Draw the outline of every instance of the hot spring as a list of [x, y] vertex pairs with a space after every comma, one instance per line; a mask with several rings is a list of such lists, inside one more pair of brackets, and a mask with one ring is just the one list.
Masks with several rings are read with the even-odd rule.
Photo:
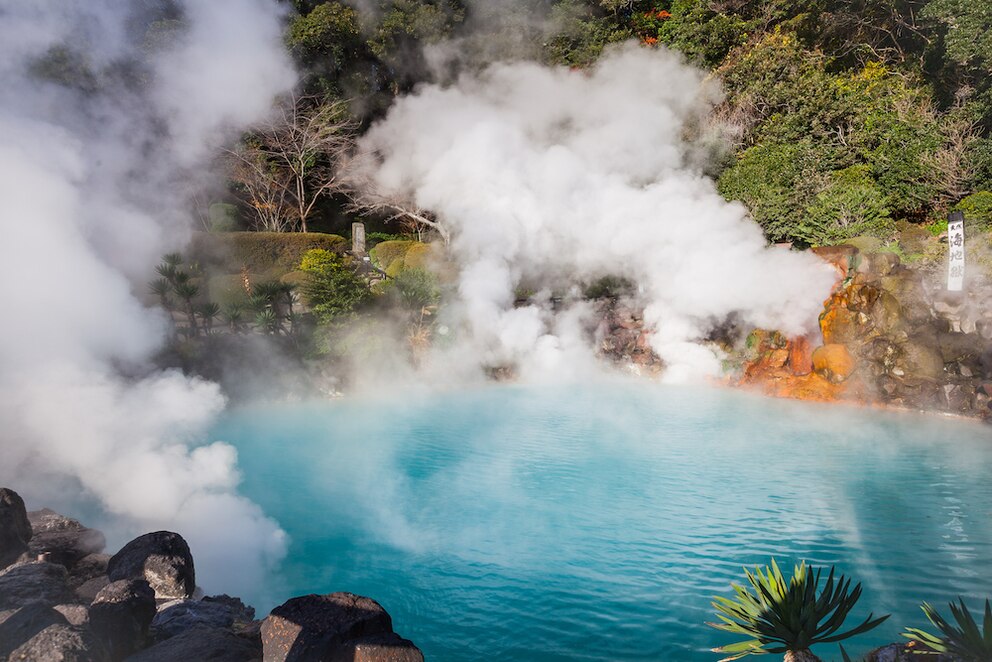
[[[673, 388], [620, 381], [573, 387], [490, 386], [468, 391], [345, 399], [336, 402], [232, 411], [213, 434], [238, 446], [245, 494], [259, 503], [292, 536], [288, 559], [269, 583], [246, 597], [262, 612], [298, 593], [349, 591], [374, 597], [392, 614], [396, 629], [421, 647], [428, 659], [625, 660], [717, 660], [710, 648], [735, 640], [704, 625], [713, 618], [711, 596], [728, 594], [730, 582], [742, 579], [741, 566], [767, 563], [773, 555], [783, 566], [804, 559], [815, 565], [833, 565], [864, 584], [864, 594], [848, 624], [872, 611], [894, 615], [880, 627], [847, 643], [851, 654], [897, 640], [904, 625], [924, 626], [919, 601], [941, 604], [961, 595], [974, 606], [992, 591], [992, 431], [975, 423], [772, 400], [726, 390]], [[828, 659], [840, 658], [834, 643], [816, 652]]]

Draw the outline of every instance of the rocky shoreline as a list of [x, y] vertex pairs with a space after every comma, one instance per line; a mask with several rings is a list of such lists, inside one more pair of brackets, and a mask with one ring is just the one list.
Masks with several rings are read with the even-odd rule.
[[138, 536], [113, 555], [104, 554], [104, 534], [50, 510], [27, 511], [22, 498], [12, 490], [0, 487], [0, 662], [173, 662], [178, 660], [224, 662], [337, 662], [423, 662], [421, 650], [394, 632], [389, 614], [373, 599], [348, 593], [300, 596], [289, 600], [258, 620], [254, 609], [233, 596], [204, 596], [196, 584], [194, 559], [185, 540], [177, 533], [161, 531]]
[[[992, 420], [992, 283], [982, 279], [972, 280], [964, 293], [947, 292], [939, 281], [939, 275], [902, 262], [897, 254], [841, 245], [812, 250], [836, 270], [837, 280], [820, 316], [818, 330], [806, 336], [790, 338], [774, 331], [741, 329], [732, 324], [716, 333], [707, 341], [724, 356], [728, 373], [724, 385], [755, 390], [770, 396], [824, 402], [839, 402], [898, 410], [937, 413], [980, 420]], [[640, 311], [614, 299], [600, 303], [599, 351], [602, 356], [642, 376], [662, 373], [665, 364], [650, 348], [650, 337]]]

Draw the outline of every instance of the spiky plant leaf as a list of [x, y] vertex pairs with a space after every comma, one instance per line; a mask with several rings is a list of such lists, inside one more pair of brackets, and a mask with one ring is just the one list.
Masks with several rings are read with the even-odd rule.
[[717, 652], [733, 654], [725, 660], [737, 659], [745, 655], [805, 650], [816, 644], [840, 641], [872, 629], [887, 619], [887, 615], [875, 619], [871, 613], [860, 625], [841, 633], [842, 625], [861, 595], [861, 584], [851, 588], [851, 581], [842, 575], [835, 578], [835, 568], [831, 568], [820, 590], [821, 569], [812, 570], [803, 562], [794, 567], [791, 580], [786, 581], [776, 561], [772, 559], [770, 566], [764, 568], [756, 567], [753, 573], [744, 569], [750, 588], [733, 583], [735, 598], [715, 597], [713, 604], [721, 623], [708, 623], [714, 628], [750, 637], [745, 641], [714, 649]]
[[985, 609], [982, 628], [980, 628], [960, 596], [957, 605], [949, 602], [949, 607], [956, 625], [947, 621], [929, 604], [924, 602], [921, 607], [928, 619], [942, 634], [937, 635], [915, 628], [907, 628], [902, 636], [921, 643], [937, 652], [950, 654], [959, 658], [965, 662], [986, 662], [992, 659], [992, 607], [989, 600], [985, 600]]

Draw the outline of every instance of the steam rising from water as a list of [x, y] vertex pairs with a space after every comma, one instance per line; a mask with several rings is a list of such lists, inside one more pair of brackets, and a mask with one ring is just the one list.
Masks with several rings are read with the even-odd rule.
[[175, 40], [156, 45], [136, 26], [167, 4], [91, 0], [85, 3], [0, 1], [0, 209], [4, 236], [0, 246], [0, 301], [5, 312], [0, 331], [0, 483], [20, 489], [33, 506], [56, 505], [63, 499], [89, 499], [117, 517], [119, 537], [161, 528], [179, 529], [190, 541], [207, 588], [234, 591], [251, 585], [284, 550], [284, 534], [255, 504], [237, 495], [236, 450], [222, 442], [194, 447], [225, 401], [217, 386], [173, 372], [149, 373], [148, 359], [164, 340], [166, 321], [140, 304], [132, 288], [144, 288], [150, 267], [164, 251], [180, 247], [191, 225], [183, 213], [184, 187], [221, 137], [265, 113], [273, 96], [291, 87], [295, 77], [281, 45], [278, 5], [265, 0], [179, 1], [184, 26]]
[[434, 211], [452, 230], [453, 255], [461, 267], [458, 285], [463, 329], [478, 353], [491, 362], [518, 362], [529, 372], [561, 371], [588, 360], [590, 345], [578, 328], [585, 315], [577, 302], [561, 315], [545, 305], [514, 306], [515, 289], [532, 282], [564, 289], [607, 275], [623, 276], [638, 284], [655, 351], [669, 364], [668, 377], [681, 378], [717, 373], [721, 365], [715, 352], [697, 343], [732, 313], [751, 324], [799, 335], [812, 328], [833, 281], [832, 271], [813, 256], [767, 246], [761, 231], [739, 204], [723, 201], [710, 180], [693, 167], [705, 145], [685, 138], [718, 100], [718, 90], [671, 52], [628, 44], [609, 53], [588, 72], [546, 67], [531, 63], [496, 64], [476, 75], [464, 75], [453, 86], [430, 85], [397, 102], [387, 117], [367, 134], [362, 147], [379, 158], [370, 177], [380, 189]]

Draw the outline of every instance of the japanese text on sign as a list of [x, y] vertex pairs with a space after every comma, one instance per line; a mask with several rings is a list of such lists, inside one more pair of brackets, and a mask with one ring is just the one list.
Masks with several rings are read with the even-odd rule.
[[965, 257], [964, 244], [964, 219], [960, 211], [950, 214], [948, 225], [949, 265], [947, 290], [952, 291], [962, 291], [964, 282]]

